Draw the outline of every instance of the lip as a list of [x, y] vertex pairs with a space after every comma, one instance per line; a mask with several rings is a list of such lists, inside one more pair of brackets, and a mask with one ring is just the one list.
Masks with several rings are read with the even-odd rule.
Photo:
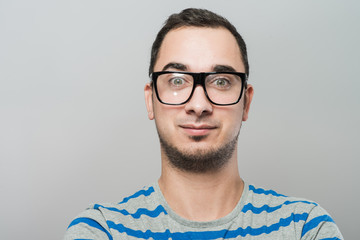
[[212, 130], [216, 129], [216, 126], [204, 124], [197, 125], [195, 124], [184, 124], [179, 126], [189, 135], [195, 136], [199, 136], [208, 135]]

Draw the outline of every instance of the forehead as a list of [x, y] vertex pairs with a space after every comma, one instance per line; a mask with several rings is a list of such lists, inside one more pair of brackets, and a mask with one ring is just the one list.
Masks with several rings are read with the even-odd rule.
[[179, 63], [187, 66], [187, 70], [196, 72], [203, 71], [211, 71], [214, 66], [219, 65], [224, 65], [233, 67], [237, 72], [244, 72], [244, 65], [241, 58], [240, 49], [235, 38], [227, 29], [223, 28], [182, 27], [170, 31], [165, 37], [159, 51], [158, 57], [154, 69], [155, 71], [159, 71], [163, 70], [163, 67], [172, 62]]

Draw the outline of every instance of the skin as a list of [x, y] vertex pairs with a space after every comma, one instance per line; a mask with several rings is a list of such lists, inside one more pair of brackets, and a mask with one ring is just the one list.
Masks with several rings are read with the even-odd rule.
[[[168, 142], [182, 151], [195, 154], [199, 152], [222, 146], [235, 138], [240, 130], [242, 122], [247, 120], [253, 93], [253, 87], [249, 84], [239, 103], [228, 106], [219, 106], [211, 104], [207, 99], [201, 86], [197, 86], [191, 100], [184, 105], [174, 106], [161, 104], [157, 99], [149, 82], [145, 87], [145, 98], [149, 119], [155, 121], [159, 134]], [[165, 152], [161, 148], [162, 170], [159, 185], [170, 207], [179, 215], [187, 219], [197, 221], [211, 221], [225, 216], [232, 211], [240, 199], [244, 187], [238, 171], [237, 158], [237, 147], [227, 164], [217, 171], [202, 173], [185, 172], [175, 168], [170, 164]], [[238, 72], [245, 72], [244, 65], [241, 59], [240, 50], [233, 35], [227, 30], [223, 28], [211, 28], [183, 27], [171, 31], [166, 35], [159, 52], [158, 58], [154, 67], [154, 71], [172, 70], [176, 71], [209, 72], [228, 66]], [[196, 140], [195, 136], [201, 136], [201, 140]]]

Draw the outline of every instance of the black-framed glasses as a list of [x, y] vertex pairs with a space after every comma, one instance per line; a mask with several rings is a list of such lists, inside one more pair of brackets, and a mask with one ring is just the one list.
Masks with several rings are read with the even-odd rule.
[[243, 89], [247, 87], [247, 77], [245, 73], [235, 72], [202, 72], [198, 73], [190, 72], [168, 71], [163, 71], [159, 72], [153, 72], [150, 76], [153, 82], [157, 98], [161, 103], [171, 105], [180, 105], [184, 104], [190, 100], [197, 85], [201, 85], [203, 87], [206, 97], [212, 104], [219, 105], [232, 105], [239, 102], [243, 93]]

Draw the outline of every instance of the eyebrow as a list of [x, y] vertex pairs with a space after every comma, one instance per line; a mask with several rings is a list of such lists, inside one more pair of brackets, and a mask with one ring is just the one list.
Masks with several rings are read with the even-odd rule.
[[232, 67], [228, 65], [216, 65], [213, 67], [213, 71], [216, 72], [236, 72], [236, 70]]
[[[170, 62], [163, 67], [162, 71], [165, 71], [171, 68], [172, 69], [178, 70], [181, 71], [187, 71], [187, 66], [183, 64], [175, 62]], [[236, 71], [232, 66], [226, 65], [215, 65], [212, 69], [212, 71], [217, 72], [236, 72]]]
[[187, 66], [183, 64], [174, 62], [171, 62], [169, 63], [163, 67], [162, 71], [165, 71], [170, 68], [175, 69], [181, 71], [185, 71], [187, 70]]

